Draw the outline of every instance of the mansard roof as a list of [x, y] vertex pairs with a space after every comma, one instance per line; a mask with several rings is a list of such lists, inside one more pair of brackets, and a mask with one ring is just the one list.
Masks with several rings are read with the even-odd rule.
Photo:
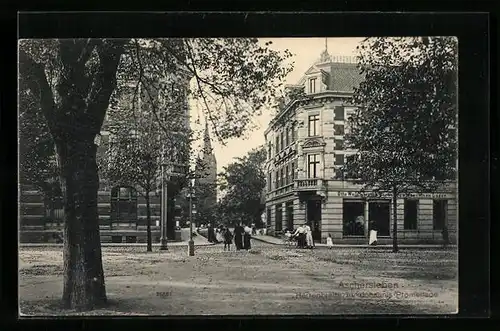
[[325, 68], [325, 64], [320, 65], [326, 69], [320, 68], [316, 65], [311, 66], [300, 80], [298, 84], [304, 84], [308, 74], [309, 75], [321, 72], [321, 73], [330, 75], [330, 82], [328, 90], [342, 92], [354, 92], [354, 88], [359, 86], [360, 83], [364, 80], [364, 76], [359, 71], [356, 63], [347, 63], [331, 62]]
[[364, 80], [364, 75], [360, 73], [358, 68], [356, 64], [350, 63], [331, 63], [331, 77], [332, 83], [329, 89], [334, 91], [349, 92], [354, 92], [354, 88], [358, 87], [360, 83]]

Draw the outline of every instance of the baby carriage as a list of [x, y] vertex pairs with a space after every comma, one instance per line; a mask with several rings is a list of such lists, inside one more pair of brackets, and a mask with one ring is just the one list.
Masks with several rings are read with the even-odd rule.
[[286, 231], [283, 236], [282, 238], [284, 246], [296, 246], [296, 239], [291, 232], [287, 231]]

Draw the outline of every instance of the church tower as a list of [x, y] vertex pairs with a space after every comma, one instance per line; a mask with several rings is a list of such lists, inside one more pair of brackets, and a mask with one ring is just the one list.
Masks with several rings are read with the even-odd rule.
[[209, 132], [208, 121], [205, 126], [205, 129], [203, 141], [203, 145], [201, 159], [204, 169], [200, 169], [205, 173], [204, 176], [200, 176], [205, 180], [201, 182], [209, 182], [215, 184], [217, 172], [217, 164], [214, 152], [212, 147], [211, 140]]
[[212, 222], [210, 215], [213, 215], [217, 201], [217, 164], [215, 155], [212, 146], [209, 131], [208, 122], [206, 122], [204, 135], [202, 152], [200, 156], [199, 163], [196, 170], [197, 178], [195, 182], [195, 189], [197, 200], [197, 218], [199, 218], [196, 223], [205, 222], [203, 223]]

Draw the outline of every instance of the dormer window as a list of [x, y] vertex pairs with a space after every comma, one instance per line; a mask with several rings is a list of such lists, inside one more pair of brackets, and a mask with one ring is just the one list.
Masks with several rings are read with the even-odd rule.
[[317, 78], [310, 78], [309, 81], [309, 93], [312, 94], [316, 93], [316, 84]]

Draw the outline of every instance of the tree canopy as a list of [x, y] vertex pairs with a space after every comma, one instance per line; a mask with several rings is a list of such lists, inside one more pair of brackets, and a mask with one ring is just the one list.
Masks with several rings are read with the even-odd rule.
[[360, 46], [359, 67], [365, 79], [355, 91], [352, 103], [359, 106], [349, 119], [345, 147], [356, 151], [355, 157], [348, 158], [346, 165], [346, 177], [371, 189], [390, 192], [396, 187], [398, 192], [418, 189], [426, 191], [433, 191], [443, 183], [432, 179], [454, 179], [456, 174], [457, 146], [456, 142], [457, 118], [457, 47], [455, 38], [369, 38]]
[[[19, 41], [19, 92], [30, 91], [39, 105], [38, 112], [43, 114], [51, 137], [55, 145], [65, 209], [64, 236], [64, 272], [63, 303], [70, 308], [92, 308], [107, 301], [101, 255], [97, 203], [97, 194], [99, 183], [95, 138], [99, 136], [113, 94], [123, 88], [135, 87], [133, 94], [137, 94], [140, 84], [145, 87], [145, 92], [151, 97], [153, 93], [151, 86], [170, 95], [176, 91], [175, 85], [162, 83], [173, 80], [182, 85], [184, 80], [190, 83], [185, 95], [201, 102], [217, 136], [221, 141], [231, 137], [240, 137], [247, 128], [253, 115], [259, 114], [267, 103], [272, 102], [276, 92], [291, 67], [283, 67], [283, 60], [292, 55], [288, 52], [282, 53], [271, 50], [267, 45], [261, 46], [256, 38], [221, 39], [217, 38], [179, 39], [44, 39]], [[171, 129], [165, 122], [176, 121], [175, 117], [166, 115], [152, 103], [151, 111], [162, 130], [167, 134], [172, 134]]]
[[20, 162], [19, 166], [20, 182], [23, 184], [33, 185], [47, 196], [54, 194], [60, 194], [60, 187], [58, 179], [58, 174], [57, 163], [55, 157], [55, 146], [48, 130], [46, 122], [39, 110], [39, 106], [38, 99], [28, 90], [22, 90], [19, 94], [19, 158]]
[[263, 191], [266, 183], [266, 179], [264, 169], [264, 165], [266, 158], [266, 151], [264, 145], [249, 152], [245, 157], [239, 158], [234, 162], [225, 167], [223, 171], [219, 174], [220, 182], [220, 188], [225, 194], [220, 203], [221, 212], [227, 216], [225, 218], [231, 220], [232, 223], [241, 221], [248, 224], [254, 222], [258, 225], [261, 221], [261, 215], [265, 207], [262, 198]]

